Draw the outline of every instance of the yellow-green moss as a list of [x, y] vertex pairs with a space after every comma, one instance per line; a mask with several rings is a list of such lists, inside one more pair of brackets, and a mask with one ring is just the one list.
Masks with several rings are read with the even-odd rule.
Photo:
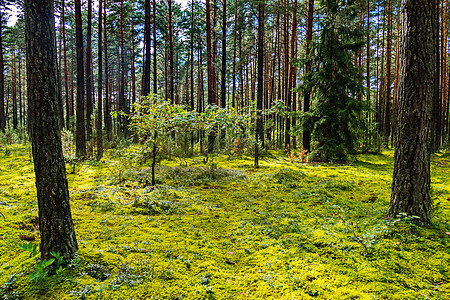
[[449, 277], [449, 261], [450, 165], [447, 153], [432, 157], [433, 212], [433, 228], [421, 229], [404, 221], [384, 219], [388, 207], [393, 164], [393, 151], [377, 155], [360, 155], [349, 165], [341, 166], [322, 164], [293, 164], [280, 152], [272, 152], [260, 163], [260, 169], [252, 168], [252, 157], [233, 159], [223, 156], [213, 156], [213, 163], [204, 164], [201, 157], [186, 160], [188, 166], [180, 167], [178, 160], [164, 161], [157, 168], [157, 189], [148, 186], [150, 175], [148, 164], [135, 159], [137, 148], [133, 147], [108, 155], [101, 163], [91, 162], [67, 166], [73, 218], [79, 244], [79, 258], [60, 275], [50, 275], [41, 283], [30, 282], [29, 273], [33, 272], [37, 260], [18, 248], [24, 239], [34, 239], [39, 244], [39, 235], [36, 226], [37, 208], [33, 169], [28, 146], [8, 146], [8, 157], [0, 150], [0, 211], [6, 218], [0, 217], [0, 295], [13, 293], [22, 299], [424, 299], [447, 299], [450, 292]]

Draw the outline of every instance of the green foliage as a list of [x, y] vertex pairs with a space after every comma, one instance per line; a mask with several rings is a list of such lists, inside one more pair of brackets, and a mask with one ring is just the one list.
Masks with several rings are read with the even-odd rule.
[[319, 25], [322, 29], [318, 41], [313, 42], [313, 50], [315, 54], [313, 61], [313, 71], [305, 75], [303, 89], [308, 90], [313, 89], [313, 103], [310, 111], [303, 116], [303, 126], [312, 131], [313, 145], [314, 150], [312, 154], [314, 160], [324, 161], [335, 160], [345, 160], [348, 154], [356, 150], [358, 133], [365, 128], [365, 122], [362, 113], [365, 108], [363, 101], [359, 100], [357, 96], [363, 94], [362, 71], [355, 66], [354, 61], [356, 56], [363, 45], [363, 36], [355, 21], [360, 12], [354, 0], [339, 1], [335, 0], [327, 0], [322, 2], [326, 13]]

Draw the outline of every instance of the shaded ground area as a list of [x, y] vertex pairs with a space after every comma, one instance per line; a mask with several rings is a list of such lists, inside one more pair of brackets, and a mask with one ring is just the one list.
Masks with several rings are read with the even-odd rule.
[[36, 196], [30, 150], [27, 146], [10, 146], [0, 152], [0, 211], [4, 218], [0, 215], [0, 299], [311, 299], [448, 299], [450, 291], [449, 277], [450, 159], [447, 154], [434, 156], [432, 164], [433, 196], [433, 228], [424, 229], [411, 225], [407, 219], [386, 219], [393, 164], [393, 152], [386, 152], [381, 155], [360, 155], [349, 165], [293, 164], [281, 153], [272, 153], [263, 160], [259, 169], [251, 167], [253, 158], [214, 157], [214, 163], [204, 164], [202, 158], [187, 159], [187, 166], [179, 166], [177, 161], [163, 161], [157, 169], [157, 189], [150, 186], [150, 170], [147, 163], [136, 161], [133, 148], [112, 151], [101, 163], [93, 162], [67, 166], [72, 209], [80, 249], [79, 258], [57, 274], [49, 274], [40, 280], [31, 281], [28, 275], [36, 272], [36, 259], [18, 247], [24, 243], [39, 243]]

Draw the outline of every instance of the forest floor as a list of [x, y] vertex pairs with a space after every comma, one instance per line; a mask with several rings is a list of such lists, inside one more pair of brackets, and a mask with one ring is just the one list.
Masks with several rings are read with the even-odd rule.
[[201, 157], [187, 159], [182, 167], [177, 160], [164, 160], [157, 168], [157, 189], [150, 186], [150, 168], [132, 161], [136, 154], [134, 147], [109, 152], [101, 162], [89, 161], [67, 166], [72, 212], [79, 245], [79, 257], [56, 274], [48, 273], [36, 279], [38, 258], [19, 247], [25, 243], [39, 244], [38, 212], [30, 147], [25, 145], [1, 146], [0, 160], [0, 299], [450, 299], [450, 153], [432, 155], [433, 227], [422, 228], [412, 225], [407, 218], [387, 219], [393, 164], [393, 150], [377, 155], [358, 155], [347, 165], [292, 163], [283, 152], [270, 152], [262, 159], [260, 168], [254, 169], [252, 157], [232, 158], [217, 155], [212, 163], [204, 164]]

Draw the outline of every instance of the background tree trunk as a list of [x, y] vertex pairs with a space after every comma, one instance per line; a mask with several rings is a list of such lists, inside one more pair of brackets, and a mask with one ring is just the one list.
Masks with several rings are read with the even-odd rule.
[[76, 156], [79, 158], [84, 158], [86, 155], [86, 130], [85, 126], [84, 91], [84, 76], [83, 53], [83, 42], [82, 25], [81, 4], [81, 0], [75, 0], [75, 10], [76, 32], [76, 47], [77, 55], [76, 59], [77, 71], [77, 85], [76, 122]]
[[98, 10], [99, 14], [98, 25], [98, 89], [97, 112], [97, 120], [96, 125], [97, 125], [96, 129], [97, 133], [97, 155], [96, 157], [99, 161], [103, 156], [103, 134], [102, 125], [103, 117], [102, 113], [103, 107], [102, 108], [103, 97], [102, 93], [103, 85], [103, 61], [102, 57], [103, 53], [102, 44], [102, 0], [99, 0], [99, 6]]

